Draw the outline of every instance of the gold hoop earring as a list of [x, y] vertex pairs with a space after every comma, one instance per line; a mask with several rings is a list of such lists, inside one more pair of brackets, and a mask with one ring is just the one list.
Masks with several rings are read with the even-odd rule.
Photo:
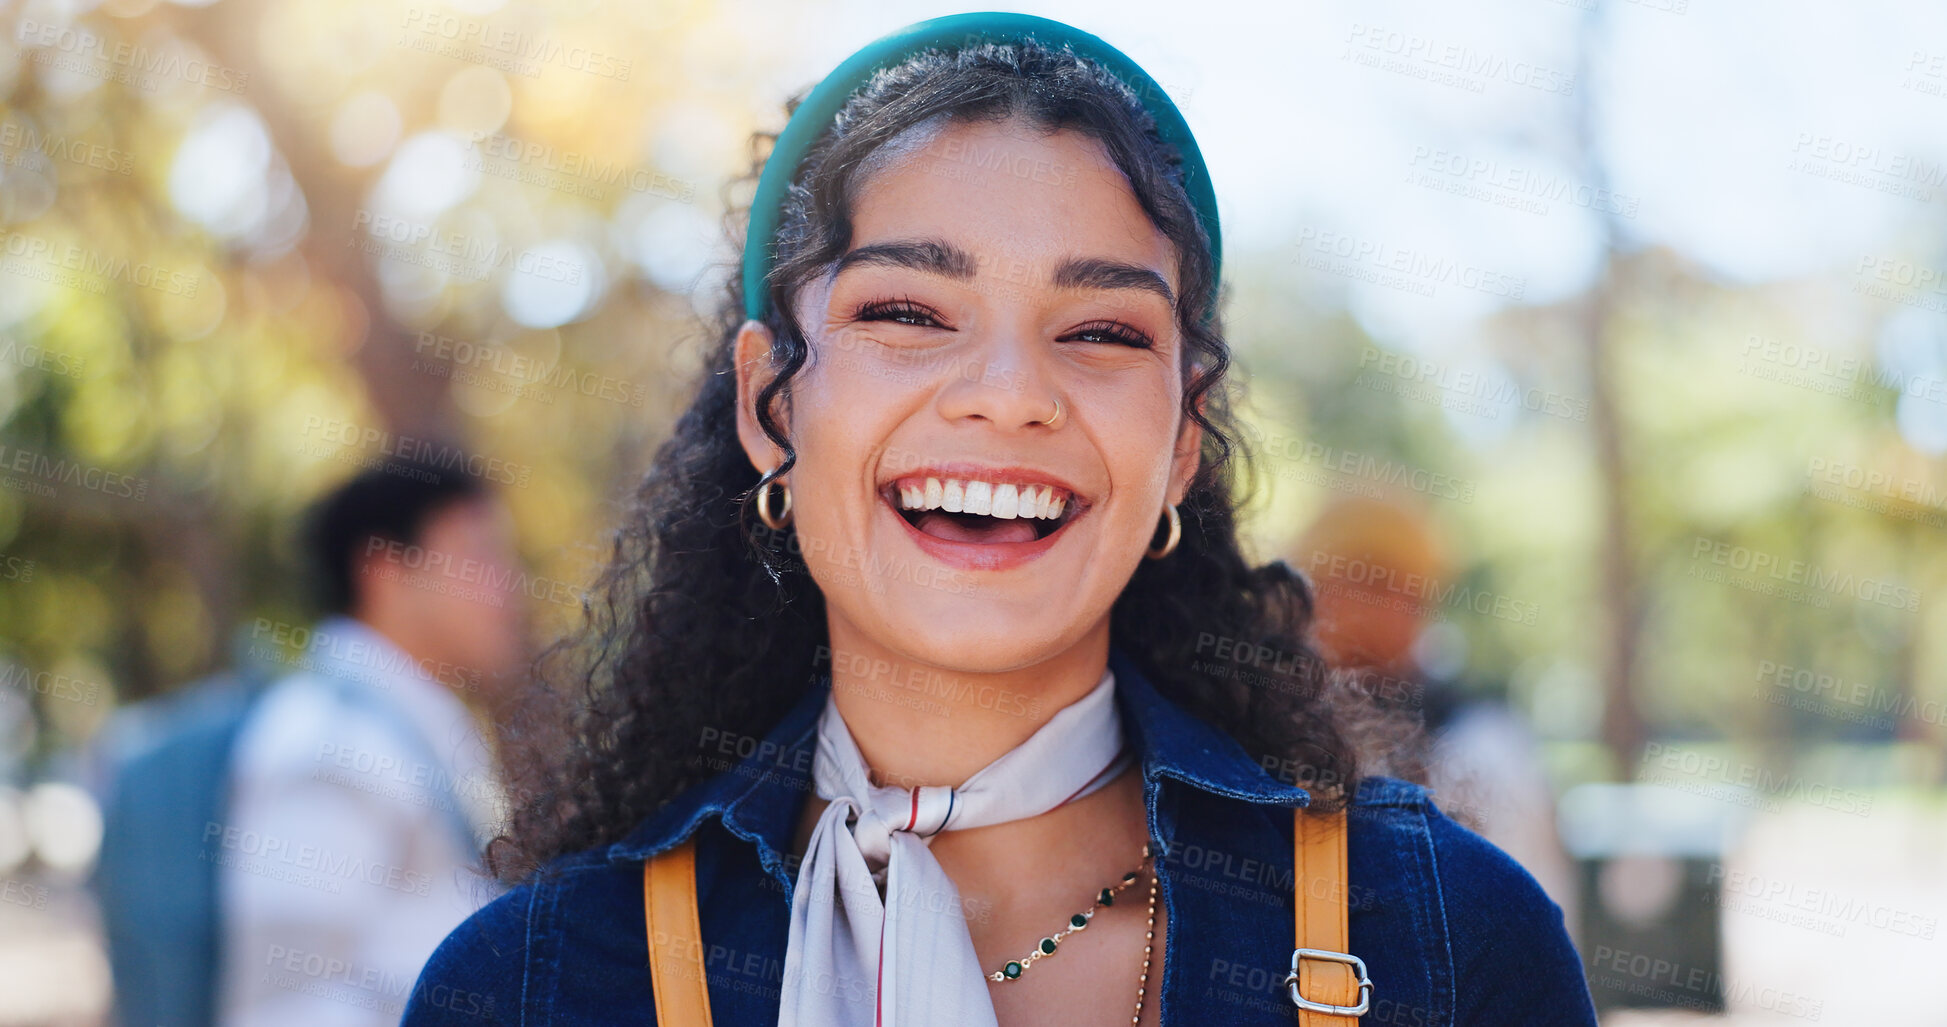
[[1163, 514], [1168, 523], [1168, 538], [1160, 550], [1152, 546], [1146, 550], [1146, 557], [1152, 559], [1161, 559], [1171, 554], [1178, 546], [1181, 536], [1181, 520], [1176, 504], [1168, 504]]
[[[791, 524], [792, 498], [788, 484], [781, 484], [775, 478], [764, 482], [754, 497], [758, 516], [765, 526], [775, 531], [782, 531]], [[782, 510], [774, 516], [770, 510], [770, 500], [773, 485], [779, 485], [782, 496]]]

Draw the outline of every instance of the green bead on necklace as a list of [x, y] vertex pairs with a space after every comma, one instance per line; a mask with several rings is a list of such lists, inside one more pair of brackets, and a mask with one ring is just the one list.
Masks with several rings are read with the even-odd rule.
[[[1053, 935], [1042, 938], [1025, 958], [1007, 961], [1000, 969], [989, 974], [988, 979], [997, 983], [1016, 980], [1036, 961], [1057, 951], [1060, 941], [1069, 934], [1086, 928], [1098, 910], [1113, 906], [1117, 894], [1137, 881], [1142, 868], [1148, 866], [1151, 858], [1149, 848], [1145, 844], [1143, 852], [1143, 861], [1137, 870], [1124, 874], [1118, 884], [1101, 889], [1094, 903], [1089, 909], [1072, 915], [1068, 920], [1068, 926]], [[1154, 898], [1152, 885], [1152, 918]]]

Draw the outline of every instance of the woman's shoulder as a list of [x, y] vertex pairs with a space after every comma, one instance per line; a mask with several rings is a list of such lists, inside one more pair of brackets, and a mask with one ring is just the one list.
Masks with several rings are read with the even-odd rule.
[[401, 1024], [420, 1025], [449, 1024], [512, 1024], [522, 1022], [519, 1006], [528, 962], [528, 922], [538, 888], [531, 881], [502, 894], [464, 920], [438, 946], [421, 971], [404, 1010]]
[[[1595, 1019], [1581, 960], [1567, 932], [1561, 910], [1526, 869], [1490, 841], [1441, 812], [1427, 787], [1390, 777], [1365, 778], [1348, 812], [1348, 842], [1351, 850], [1354, 908], [1360, 898], [1360, 867], [1377, 866], [1379, 875], [1401, 883], [1414, 882], [1424, 909], [1442, 920], [1456, 988], [1456, 1024], [1499, 1022], [1593, 1024]], [[1365, 897], [1383, 896], [1383, 889], [1373, 889]]]
[[515, 1024], [526, 1022], [521, 1011], [537, 991], [552, 991], [555, 982], [549, 978], [560, 964], [563, 939], [557, 927], [562, 921], [589, 928], [598, 937], [605, 926], [595, 921], [635, 916], [634, 925], [613, 932], [616, 938], [637, 938], [641, 932], [641, 915], [638, 877], [610, 864], [603, 847], [562, 857], [479, 909], [446, 936], [423, 968], [405, 1008], [402, 1024], [411, 1027], [451, 1024]]
[[[1347, 812], [1349, 842], [1353, 848], [1378, 845], [1396, 851], [1413, 835], [1423, 842], [1431, 859], [1428, 884], [1440, 887], [1443, 903], [1453, 910], [1473, 903], [1504, 910], [1510, 902], [1526, 911], [1559, 917], [1559, 911], [1527, 870], [1492, 842], [1443, 813], [1426, 786], [1392, 777], [1376, 775], [1363, 778]], [[1454, 884], [1464, 885], [1458, 894], [1446, 894]]]

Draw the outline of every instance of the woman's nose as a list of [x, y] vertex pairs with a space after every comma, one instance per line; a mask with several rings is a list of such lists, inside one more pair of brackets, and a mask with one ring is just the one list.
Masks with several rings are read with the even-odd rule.
[[1058, 395], [1040, 340], [1019, 331], [980, 342], [949, 369], [950, 376], [943, 386], [939, 401], [940, 414], [951, 421], [972, 417], [987, 420], [998, 427], [1010, 430], [1055, 420]]

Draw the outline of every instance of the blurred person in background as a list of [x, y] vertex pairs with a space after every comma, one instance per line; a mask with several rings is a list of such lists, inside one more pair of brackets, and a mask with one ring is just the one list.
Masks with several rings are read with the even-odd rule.
[[1575, 871], [1557, 835], [1553, 793], [1530, 726], [1498, 690], [1462, 684], [1467, 642], [1457, 627], [1431, 616], [1429, 597], [1438, 597], [1452, 584], [1453, 560], [1425, 513], [1405, 497], [1372, 498], [1347, 496], [1328, 504], [1297, 543], [1294, 561], [1313, 582], [1317, 604], [1316, 641], [1337, 675], [1389, 708], [1419, 711], [1426, 731], [1425, 773], [1439, 807], [1510, 854], [1532, 873], [1561, 909], [1573, 935], [1579, 907]]
[[483, 844], [498, 828], [502, 798], [484, 725], [509, 679], [527, 666], [522, 592], [509, 587], [521, 575], [507, 509], [480, 479], [455, 469], [397, 460], [355, 476], [315, 505], [304, 528], [303, 550], [323, 618], [311, 626], [259, 619], [239, 632], [235, 668], [126, 711], [108, 757], [113, 767], [99, 888], [115, 977], [117, 1014], [123, 1024], [396, 1024], [412, 981], [440, 938], [498, 890], [476, 870]]
[[218, 1017], [226, 1025], [396, 1024], [411, 982], [442, 937], [496, 892], [476, 870], [484, 842], [498, 830], [502, 801], [484, 728], [498, 684], [518, 673], [526, 659], [522, 592], [507, 587], [520, 573], [508, 511], [480, 479], [454, 469], [391, 462], [359, 475], [326, 498], [313, 514], [305, 539], [326, 618], [289, 639], [306, 645], [301, 669], [267, 690], [236, 740], [227, 818], [207, 830], [221, 855], [220, 896], [223, 922]]

